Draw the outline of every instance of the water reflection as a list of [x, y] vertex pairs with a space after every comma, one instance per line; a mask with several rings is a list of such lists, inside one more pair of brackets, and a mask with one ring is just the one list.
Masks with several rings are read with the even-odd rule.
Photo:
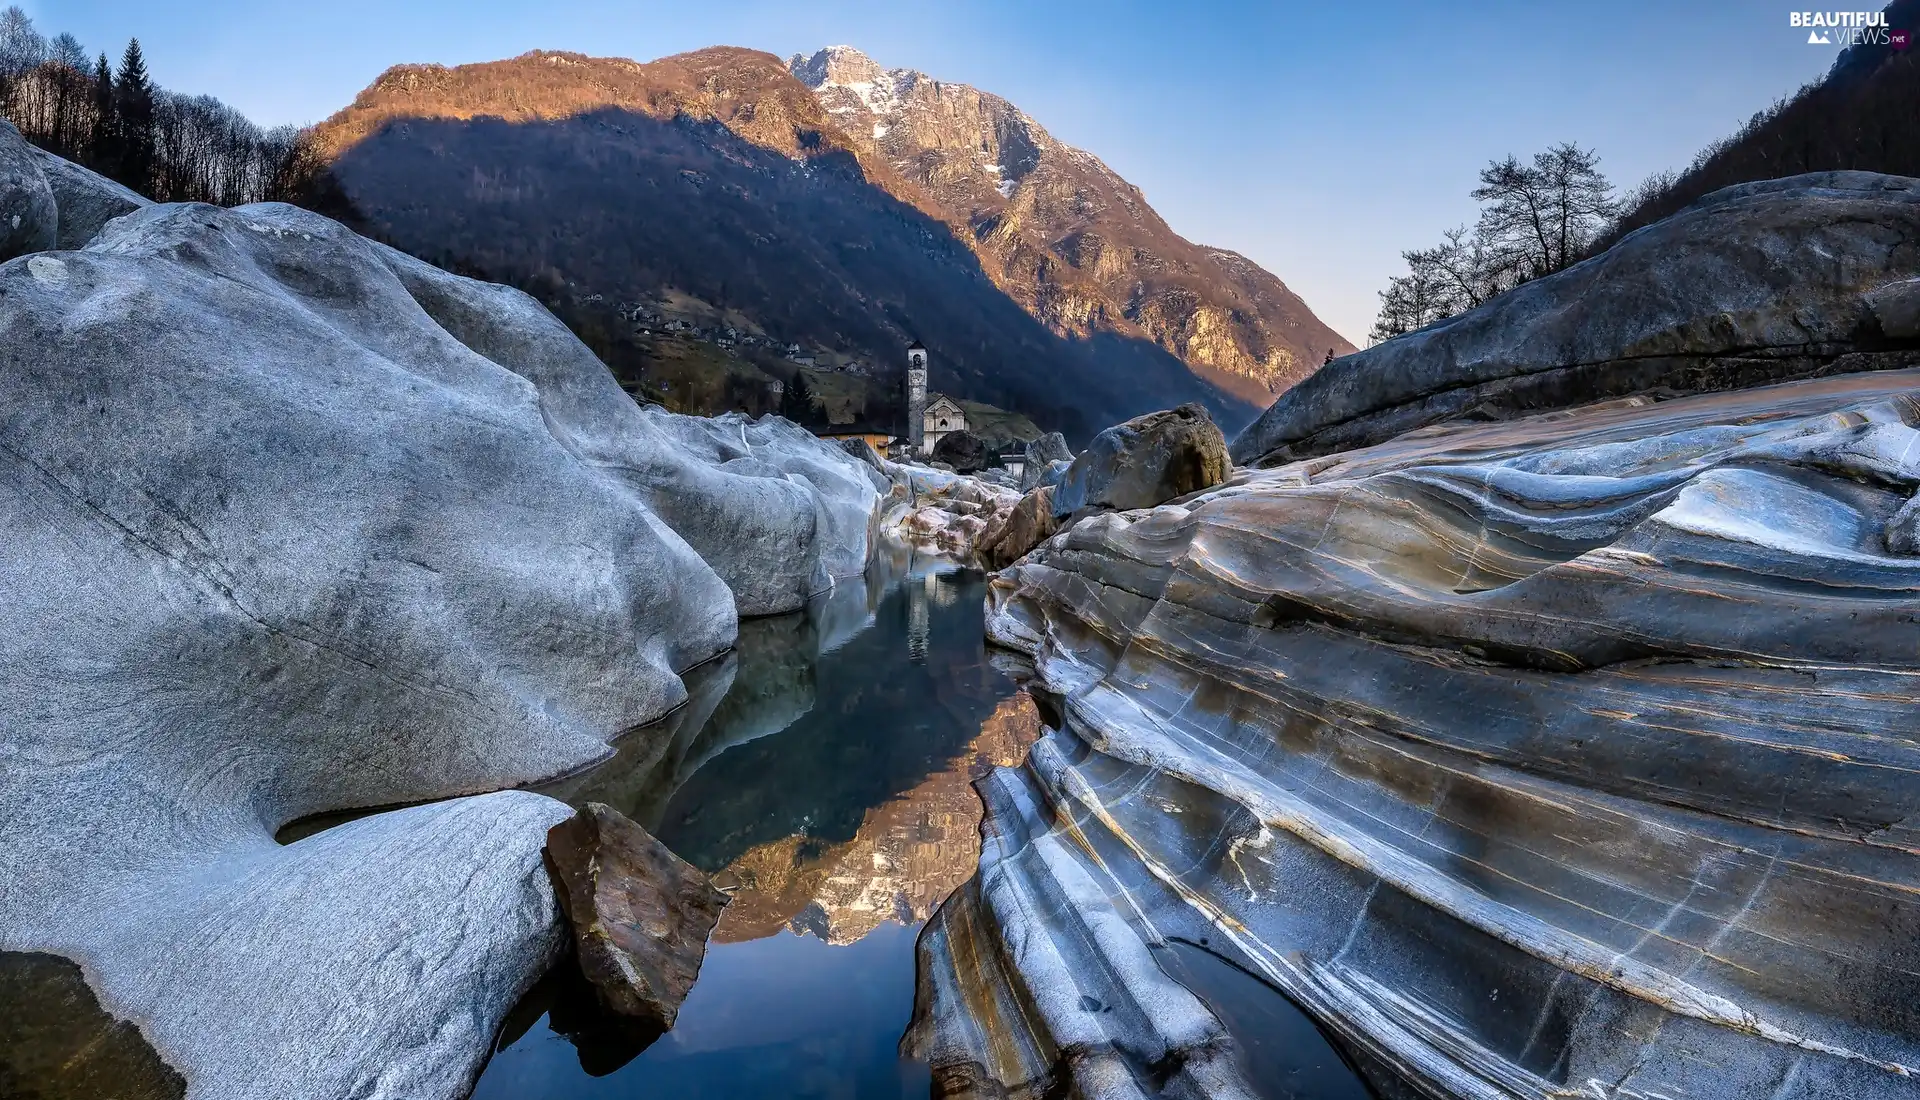
[[864, 583], [841, 588], [800, 615], [749, 621], [734, 654], [689, 676], [690, 702], [665, 721], [624, 738], [608, 763], [545, 789], [569, 803], [607, 802], [641, 823], [734, 894], [675, 1029], [634, 1057], [634, 1044], [598, 1041], [569, 1016], [563, 978], [551, 979], [522, 1005], [475, 1091], [478, 1097], [694, 1096], [925, 1097], [926, 1067], [899, 1062], [894, 1046], [912, 1010], [916, 926], [976, 868], [980, 807], [969, 783], [995, 764], [1017, 764], [1040, 730], [1037, 712], [1007, 674], [989, 662], [982, 641], [983, 578], [899, 549]]

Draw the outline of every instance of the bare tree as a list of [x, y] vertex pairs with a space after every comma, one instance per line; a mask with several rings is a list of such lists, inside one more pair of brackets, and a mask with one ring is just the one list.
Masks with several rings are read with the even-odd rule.
[[1481, 305], [1522, 282], [1563, 269], [1579, 259], [1614, 216], [1611, 185], [1599, 171], [1597, 153], [1562, 143], [1522, 163], [1516, 156], [1489, 163], [1471, 196], [1485, 204], [1474, 226], [1449, 230], [1440, 246], [1402, 253], [1409, 274], [1392, 278], [1381, 295], [1381, 311], [1370, 336], [1378, 340], [1410, 332], [1444, 318]]
[[1486, 239], [1523, 278], [1534, 278], [1563, 269], [1576, 260], [1614, 215], [1611, 185], [1600, 172], [1598, 154], [1564, 142], [1534, 156], [1530, 164], [1523, 164], [1514, 156], [1490, 163], [1481, 173], [1481, 184], [1471, 195], [1489, 206], [1482, 210], [1480, 225]]

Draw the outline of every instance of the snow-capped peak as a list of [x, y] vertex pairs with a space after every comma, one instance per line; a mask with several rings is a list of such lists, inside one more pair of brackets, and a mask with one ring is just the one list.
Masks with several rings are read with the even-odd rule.
[[[884, 69], [871, 58], [851, 45], [827, 46], [810, 56], [796, 54], [788, 60], [788, 68], [798, 80], [817, 92], [838, 88], [850, 93], [866, 110], [877, 115], [888, 115], [898, 106], [901, 99], [916, 81], [925, 79], [924, 75], [909, 69]], [[836, 112], [854, 108], [830, 108]]]

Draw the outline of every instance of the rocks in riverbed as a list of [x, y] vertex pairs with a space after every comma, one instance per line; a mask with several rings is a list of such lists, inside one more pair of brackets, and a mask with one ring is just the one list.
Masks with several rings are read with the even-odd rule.
[[987, 530], [979, 540], [977, 550], [986, 565], [994, 569], [1003, 568], [1024, 556], [1058, 529], [1059, 523], [1053, 514], [1052, 503], [1055, 490], [1053, 486], [1040, 486], [1027, 493], [1002, 519]]
[[1048, 432], [1029, 442], [1025, 449], [1019, 488], [1024, 493], [1042, 483], [1043, 476], [1056, 463], [1071, 463], [1074, 456], [1066, 444], [1064, 436], [1058, 432]]
[[[1169, 507], [1086, 517], [992, 581], [989, 636], [1032, 656], [1040, 686], [1062, 699], [1060, 727], [981, 786], [989, 811], [980, 879], [940, 911], [921, 940], [921, 989], [910, 1043], [958, 1095], [1217, 1095], [1242, 1089], [1230, 1022], [1193, 1014], [1153, 959], [1174, 942], [1204, 944], [1316, 1015], [1385, 1094], [1456, 1097], [1685, 1096], [1711, 1100], [1911, 1097], [1920, 1065], [1920, 983], [1910, 955], [1920, 924], [1920, 758], [1909, 732], [1920, 697], [1920, 557], [1914, 557], [1920, 446], [1920, 349], [1891, 343], [1915, 256], [1908, 183], [1845, 176], [1740, 188], [1628, 239], [1551, 301], [1512, 294], [1462, 324], [1407, 338], [1437, 358], [1407, 367], [1472, 390], [1477, 369], [1451, 352], [1606, 344], [1638, 324], [1650, 355], [1726, 337], [1782, 347], [1803, 321], [1817, 379], [1742, 390], [1745, 366], [1710, 381], [1733, 391], [1674, 396], [1672, 389], [1485, 424], [1401, 420], [1392, 403], [1309, 432], [1255, 456], [1422, 425], [1371, 446], [1252, 471]], [[1168, 1066], [1227, 1074], [1204, 1084], [1168, 1079]], [[1373, 378], [1376, 395], [1413, 377]]]
[[1730, 389], [1825, 373], [1874, 369], [1898, 359], [1884, 354], [1919, 340], [1910, 282], [1920, 271], [1920, 181], [1863, 172], [1824, 172], [1728, 187], [1624, 239], [1603, 255], [1522, 286], [1484, 306], [1337, 360], [1287, 391], [1233, 442], [1234, 458], [1243, 465], [1273, 464], [1376, 443], [1417, 427], [1449, 420], [1498, 418], [1645, 393], [1661, 395]]
[[522, 791], [465, 797], [367, 817], [280, 847], [271, 838], [282, 823], [322, 811], [446, 799], [564, 774], [606, 754], [608, 737], [671, 711], [687, 697], [679, 673], [728, 649], [738, 612], [792, 609], [864, 557], [880, 492], [868, 470], [836, 448], [780, 426], [642, 412], [568, 330], [525, 294], [449, 275], [295, 208], [267, 204], [228, 210], [199, 205], [145, 206], [109, 221], [84, 248], [0, 263], [0, 509], [10, 540], [0, 568], [0, 856], [0, 951], [54, 953], [76, 960], [114, 1015], [136, 1022], [194, 1094], [237, 1098], [462, 1097], [506, 1011], [565, 945], [541, 846], [566, 806]]
[[1065, 517], [1086, 509], [1123, 510], [1149, 508], [1222, 482], [1231, 470], [1226, 441], [1202, 405], [1190, 404], [1174, 409], [1144, 415], [1100, 432], [1084, 452], [1073, 460], [1054, 493], [1052, 506], [1056, 517]]
[[699, 972], [708, 937], [728, 900], [702, 872], [682, 861], [643, 828], [602, 803], [589, 803], [574, 816], [551, 827], [545, 851], [560, 902], [571, 923], [578, 963], [607, 1010], [668, 1029]]
[[[1919, 758], [1902, 733], [1920, 699], [1911, 618], [1920, 612], [1920, 560], [1883, 551], [1880, 531], [1920, 486], [1920, 371], [1878, 373], [1421, 433], [1364, 451], [1253, 473], [1173, 509], [1087, 519], [995, 581], [992, 636], [1034, 654], [1043, 685], [1066, 696], [1065, 727], [1036, 747], [1024, 772], [999, 774], [989, 801], [1003, 857], [927, 936], [923, 1027], [942, 1028], [954, 997], [973, 1004], [1052, 977], [977, 970], [960, 961], [959, 934], [1058, 954], [1087, 995], [1106, 1002], [1137, 967], [1139, 943], [1204, 937], [1315, 1013], [1381, 1075], [1439, 1095], [1554, 1095], [1570, 1081], [1609, 1080], [1647, 1096], [1905, 1097], [1920, 1059], [1919, 987], [1904, 959], [1920, 927]], [[1126, 1056], [1174, 1037], [1109, 1027], [1106, 1048]], [[956, 1064], [1000, 1058], [950, 1035], [923, 1040]], [[1068, 902], [987, 908], [992, 888]], [[1039, 1055], [994, 1079], [1011, 1089], [1051, 1063]], [[1080, 899], [1127, 897], [1115, 912]]]
[[54, 248], [58, 236], [58, 212], [53, 192], [32, 148], [10, 121], [0, 120], [0, 261], [24, 254]]

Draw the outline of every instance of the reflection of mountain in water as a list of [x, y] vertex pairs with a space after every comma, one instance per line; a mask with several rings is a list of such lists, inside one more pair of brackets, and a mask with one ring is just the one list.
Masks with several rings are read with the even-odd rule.
[[892, 800], [869, 810], [851, 841], [828, 846], [809, 836], [790, 836], [749, 849], [715, 877], [724, 888], [738, 888], [714, 935], [720, 943], [759, 939], [787, 926], [835, 944], [854, 943], [889, 918], [909, 925], [927, 919], [935, 906], [975, 872], [979, 851], [980, 803], [970, 784], [994, 766], [1017, 766], [1040, 731], [1040, 719], [1030, 698], [1023, 691], [1001, 702], [980, 726], [978, 734], [948, 766]]
[[604, 801], [645, 825], [684, 858], [710, 872], [735, 895], [716, 936], [724, 943], [759, 938], [787, 925], [833, 943], [853, 942], [887, 919], [916, 922], [974, 870], [980, 807], [969, 781], [993, 764], [1015, 764], [1039, 731], [1031, 702], [988, 662], [981, 639], [983, 579], [903, 551], [870, 571], [868, 584], [841, 588], [801, 614], [745, 621], [736, 653], [689, 676], [690, 702], [651, 730], [622, 739], [609, 763], [548, 787], [546, 792], [573, 803]]

